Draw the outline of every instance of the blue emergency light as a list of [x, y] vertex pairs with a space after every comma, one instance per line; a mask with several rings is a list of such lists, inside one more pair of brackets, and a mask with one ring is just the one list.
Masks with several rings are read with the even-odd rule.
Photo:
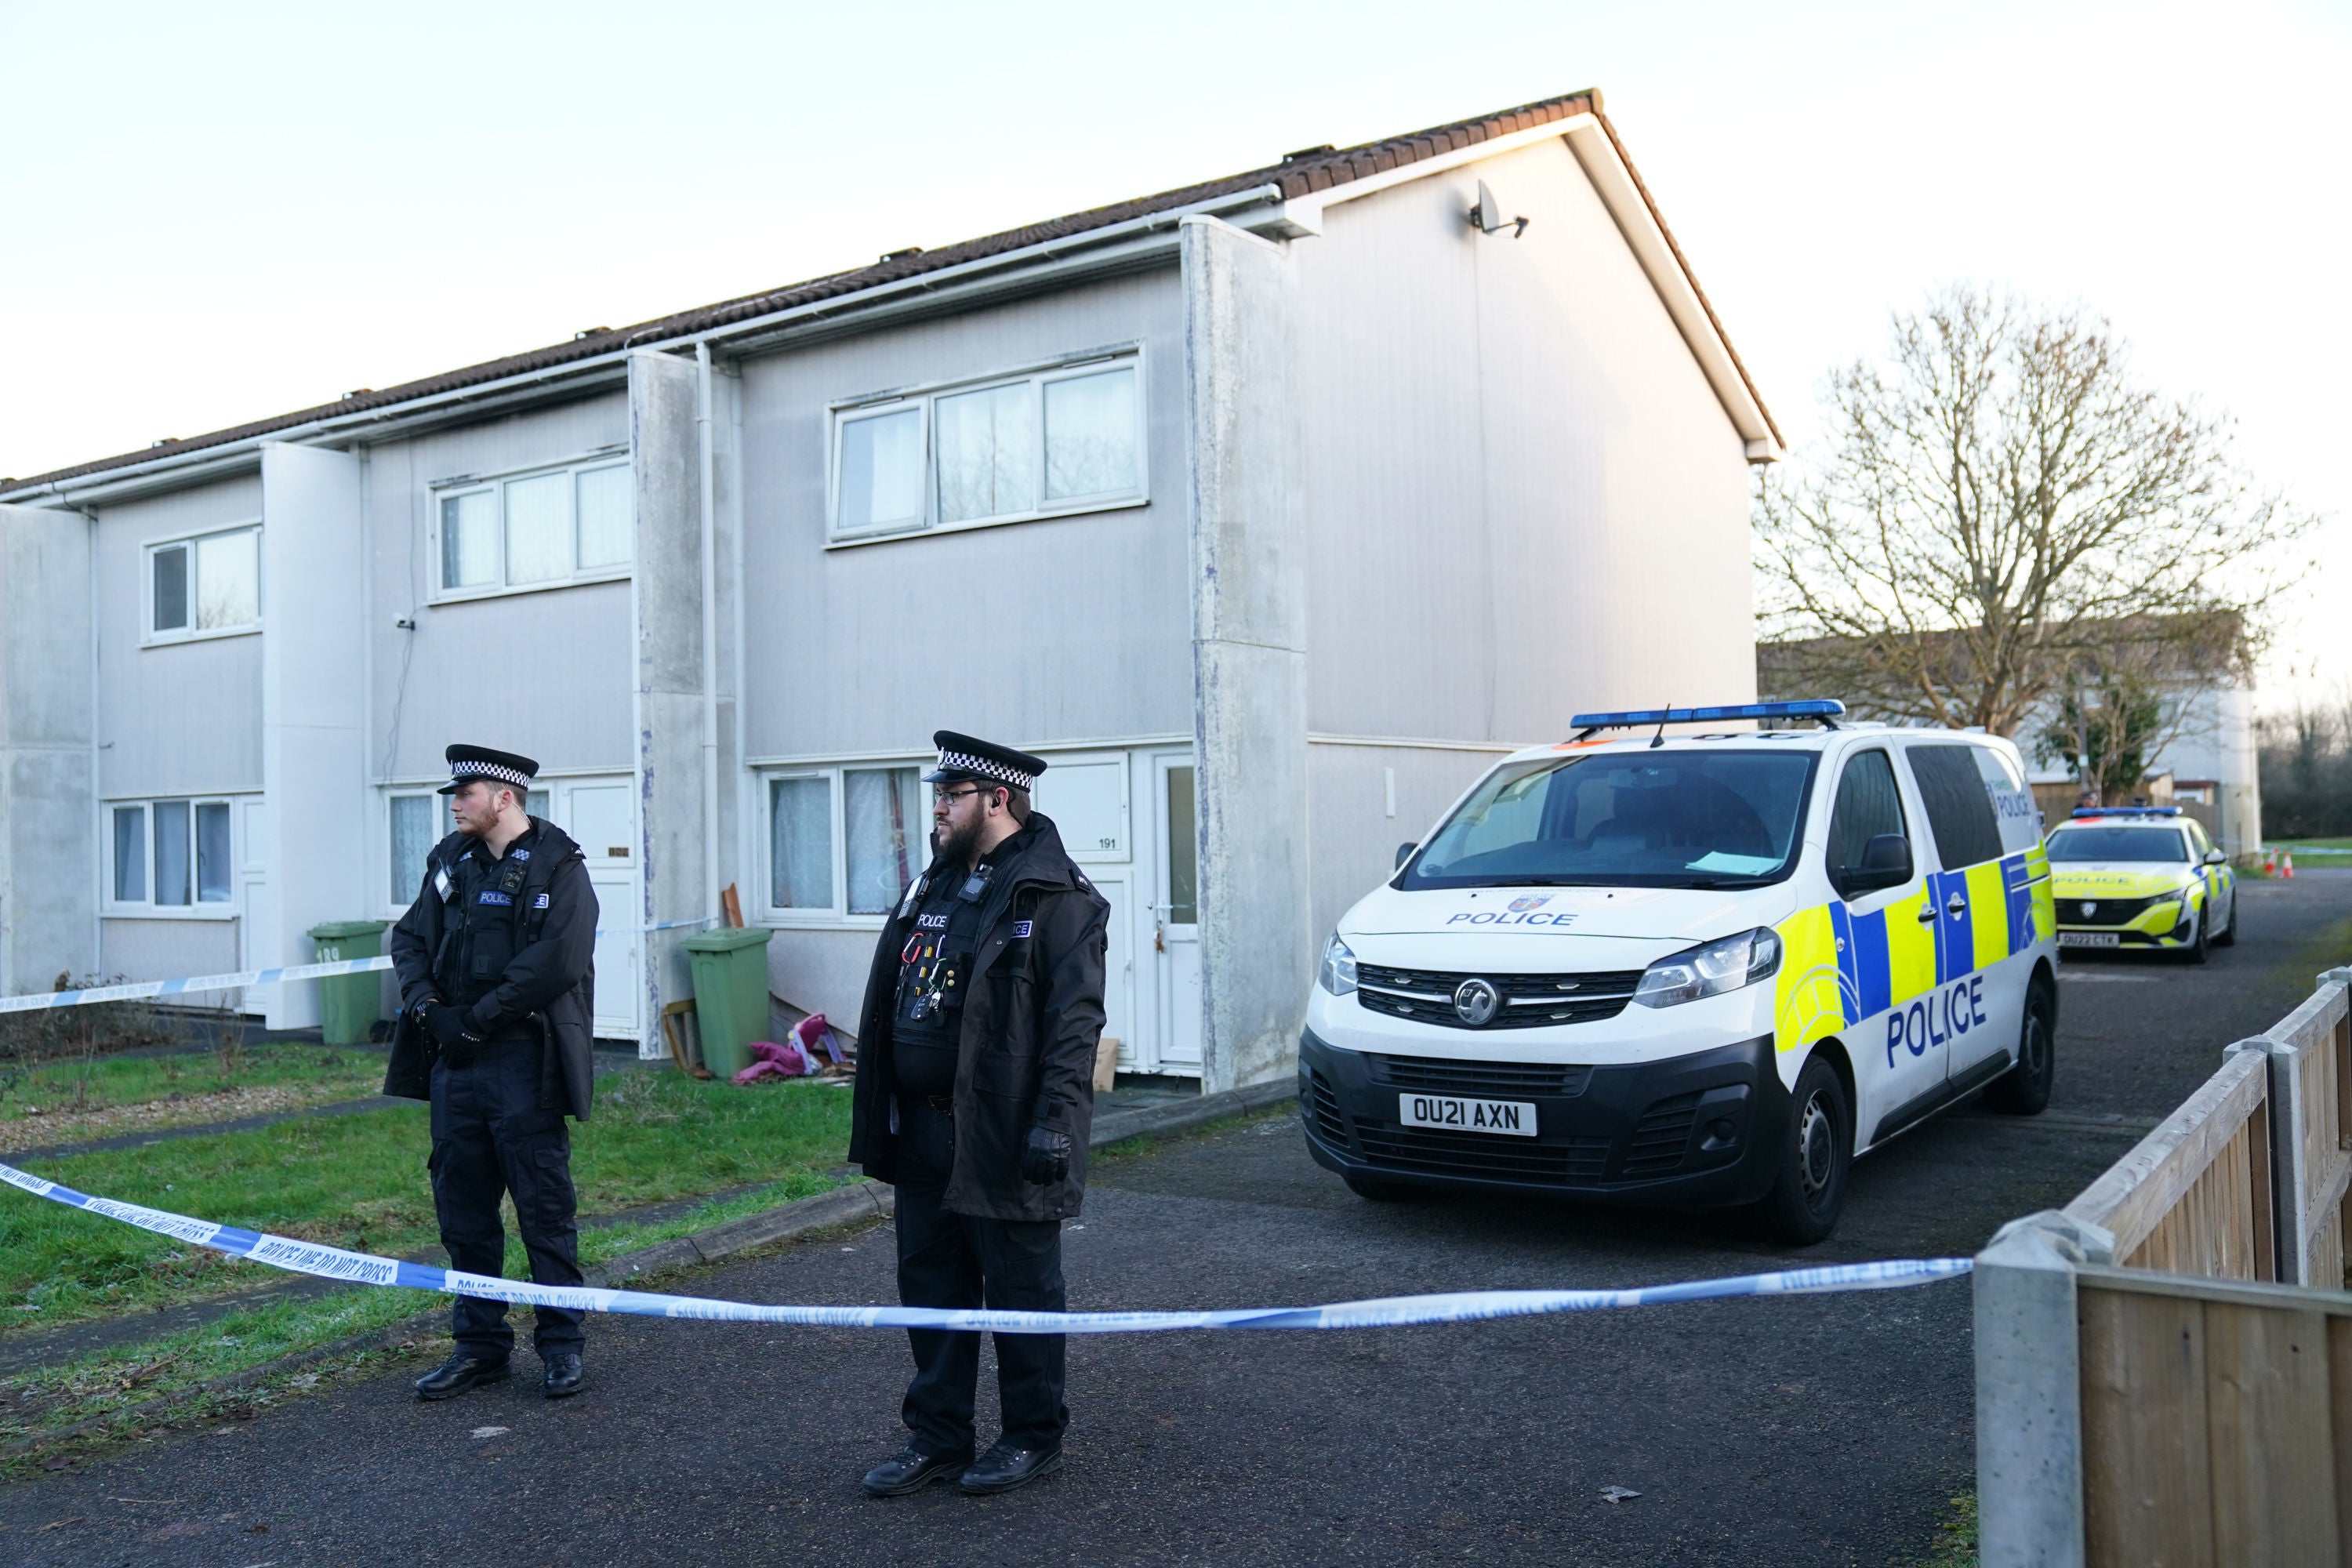
[[1846, 712], [1843, 703], [1833, 700], [1806, 700], [1724, 706], [1574, 714], [1570, 721], [1583, 738], [1601, 729], [1743, 720], [1812, 718], [1833, 729], [1832, 721]]
[[2179, 806], [2126, 806], [2122, 807], [2075, 807], [2071, 816], [2076, 818], [2119, 817], [2174, 817], [2181, 814]]

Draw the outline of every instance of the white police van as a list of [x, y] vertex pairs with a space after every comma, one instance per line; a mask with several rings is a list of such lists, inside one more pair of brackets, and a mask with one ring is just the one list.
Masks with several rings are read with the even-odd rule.
[[[1514, 752], [1468, 789], [1423, 843], [1402, 847], [1395, 876], [1344, 916], [1322, 957], [1301, 1044], [1298, 1094], [1309, 1152], [1367, 1198], [1397, 1199], [1430, 1187], [1503, 1188], [1679, 1205], [1753, 1205], [1774, 1236], [1801, 1245], [1830, 1235], [1844, 1198], [1850, 1160], [1979, 1089], [2002, 1111], [2037, 1113], [2051, 1093], [2057, 1001], [2054, 912], [2039, 817], [2014, 744], [1982, 733], [1838, 724], [1842, 703], [1809, 701], [1577, 715], [1574, 741]], [[1819, 726], [1667, 735], [1668, 726], [1803, 719]]]

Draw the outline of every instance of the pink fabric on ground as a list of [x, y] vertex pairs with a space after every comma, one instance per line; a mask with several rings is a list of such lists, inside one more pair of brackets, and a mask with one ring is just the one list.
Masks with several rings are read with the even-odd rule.
[[797, 1044], [782, 1044], [765, 1041], [749, 1043], [747, 1049], [757, 1059], [735, 1075], [731, 1081], [738, 1085], [748, 1085], [764, 1077], [794, 1078], [809, 1076], [817, 1070], [812, 1057]]

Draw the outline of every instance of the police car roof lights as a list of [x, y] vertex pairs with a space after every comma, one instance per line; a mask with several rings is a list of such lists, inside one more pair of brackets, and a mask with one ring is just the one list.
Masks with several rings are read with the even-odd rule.
[[2116, 807], [2075, 807], [2071, 814], [2074, 818], [2130, 817], [2176, 817], [2181, 814], [2179, 806], [2120, 806]]
[[1813, 718], [1828, 728], [1836, 728], [1833, 721], [1846, 712], [1843, 703], [1833, 700], [1806, 700], [1722, 706], [1587, 713], [1573, 715], [1570, 723], [1579, 730], [1579, 741], [1602, 729], [1742, 720]]

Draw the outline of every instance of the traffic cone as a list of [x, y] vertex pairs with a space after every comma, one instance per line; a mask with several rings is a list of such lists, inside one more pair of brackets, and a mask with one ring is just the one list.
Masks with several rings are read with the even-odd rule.
[[2281, 874], [2284, 879], [2292, 879], [2294, 875], [2294, 864], [2291, 850], [2284, 853], [2282, 862]]
[[2275, 875], [2276, 870], [2276, 850], [2265, 846], [2262, 870], [2264, 876]]

